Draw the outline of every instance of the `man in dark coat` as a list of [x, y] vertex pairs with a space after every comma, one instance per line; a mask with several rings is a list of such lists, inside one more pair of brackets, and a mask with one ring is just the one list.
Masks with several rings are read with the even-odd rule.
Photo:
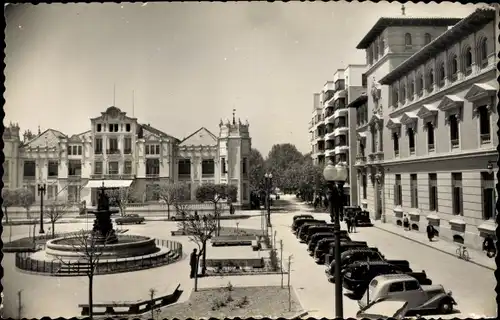
[[190, 256], [190, 266], [191, 270], [190, 273], [190, 277], [191, 279], [195, 277], [195, 275], [197, 267], [197, 249], [193, 249], [193, 251]]
[[432, 242], [433, 236], [434, 238], [435, 232], [434, 227], [431, 225], [430, 220], [426, 228], [426, 232], [429, 240], [430, 241]]
[[351, 233], [352, 229], [351, 220], [349, 216], [346, 220], [347, 229], [348, 233]]

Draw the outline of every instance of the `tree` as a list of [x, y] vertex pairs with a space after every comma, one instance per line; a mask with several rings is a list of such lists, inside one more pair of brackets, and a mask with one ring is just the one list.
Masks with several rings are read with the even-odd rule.
[[110, 203], [114, 204], [119, 208], [121, 217], [122, 216], [124, 216], [129, 202], [134, 202], [133, 196], [133, 189], [130, 187], [127, 187], [123, 188], [116, 188], [106, 189], [105, 192], [108, 197], [109, 197]]
[[[93, 319], [93, 279], [96, 273], [98, 264], [106, 246], [97, 241], [97, 238], [93, 232], [89, 233], [83, 229], [71, 236], [72, 240], [71, 245], [74, 251], [77, 252], [77, 259], [79, 263], [84, 263], [89, 267], [84, 270], [89, 280], [88, 293], [89, 319]], [[60, 262], [71, 267], [75, 262], [75, 260], [69, 261], [61, 257], [56, 257]], [[108, 234], [105, 240], [108, 240], [109, 235]]]
[[60, 219], [66, 214], [68, 213], [68, 211], [69, 207], [67, 203], [65, 203], [54, 201], [52, 201], [47, 204], [44, 212], [44, 216], [48, 218], [50, 221], [52, 228], [52, 238], [56, 237], [55, 236], [55, 223]]
[[35, 201], [35, 197], [34, 195], [29, 189], [25, 188], [20, 188], [16, 190], [17, 194], [17, 198], [19, 202], [19, 205], [26, 209], [27, 215], [28, 220], [29, 218], [29, 211], [32, 205]]
[[7, 211], [9, 207], [15, 206], [18, 202], [18, 194], [17, 190], [12, 190], [4, 188], [2, 191], [2, 197], [3, 201], [2, 206], [3, 207], [6, 221], [7, 224], [8, 222], [8, 213]]
[[220, 200], [236, 201], [237, 195], [237, 187], [232, 185], [222, 184], [217, 184], [207, 183], [199, 186], [196, 191], [196, 199], [200, 202], [210, 202], [214, 204], [214, 215], [217, 220], [217, 235], [220, 235], [220, 211], [218, 208], [218, 204]]
[[251, 191], [259, 191], [262, 187], [265, 171], [265, 162], [263, 157], [261, 153], [256, 149], [252, 148], [250, 152], [249, 161], [249, 185]]
[[[206, 258], [207, 242], [220, 227], [217, 220], [216, 216], [211, 214], [205, 215], [201, 218], [195, 219], [193, 214], [191, 210], [187, 209], [183, 212], [186, 212], [186, 219], [179, 222], [182, 228], [186, 231], [189, 236], [190, 241], [194, 242], [198, 247], [199, 253], [197, 257], [197, 266], [199, 266], [200, 256], [204, 257], [203, 258], [202, 263], [202, 274], [205, 275], [206, 271]], [[198, 267], [195, 274], [195, 292], [197, 289], [197, 279]]]
[[176, 183], [172, 183], [161, 183], [156, 185], [155, 191], [160, 199], [167, 205], [167, 218], [170, 219], [170, 206], [180, 202], [184, 200], [187, 189], [185, 184], [177, 182]]
[[266, 169], [273, 174], [273, 178], [274, 184], [282, 189], [286, 189], [287, 178], [285, 173], [292, 165], [297, 164], [303, 163], [304, 159], [304, 155], [298, 151], [296, 147], [288, 142], [283, 144], [277, 144], [272, 147], [270, 151], [266, 160]]

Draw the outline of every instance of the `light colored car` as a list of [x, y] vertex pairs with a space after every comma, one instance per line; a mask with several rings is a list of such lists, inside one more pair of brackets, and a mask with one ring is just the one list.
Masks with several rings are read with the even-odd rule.
[[128, 214], [123, 216], [115, 218], [115, 222], [117, 225], [130, 224], [140, 224], [144, 222], [145, 221], [144, 217], [142, 217], [137, 214]]
[[368, 319], [372, 320], [393, 318], [391, 319], [401, 319], [405, 318], [406, 310], [407, 312], [408, 303], [407, 301], [393, 300], [379, 300], [374, 302], [357, 312], [356, 317], [358, 319]]
[[435, 310], [442, 314], [447, 314], [453, 312], [453, 306], [457, 304], [452, 296], [451, 291], [446, 292], [442, 285], [425, 285], [421, 286], [419, 282], [412, 276], [405, 274], [388, 274], [375, 277], [370, 283], [362, 298], [358, 302], [361, 310], [374, 301], [389, 300], [408, 301], [407, 309], [410, 311], [431, 311]]

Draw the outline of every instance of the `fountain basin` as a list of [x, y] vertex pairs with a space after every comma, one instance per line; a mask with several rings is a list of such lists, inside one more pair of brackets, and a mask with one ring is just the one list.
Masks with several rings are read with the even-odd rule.
[[[155, 239], [150, 237], [130, 235], [118, 235], [118, 242], [110, 244], [95, 244], [96, 251], [101, 253], [100, 259], [112, 259], [133, 257], [152, 254], [157, 252], [161, 249], [156, 246]], [[82, 256], [81, 250], [81, 246], [77, 237], [64, 237], [50, 240], [46, 243], [46, 248], [45, 250], [47, 255], [62, 259], [77, 259]]]

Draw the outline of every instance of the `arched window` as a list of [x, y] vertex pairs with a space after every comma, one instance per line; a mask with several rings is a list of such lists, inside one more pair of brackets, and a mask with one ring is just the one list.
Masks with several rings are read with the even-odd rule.
[[393, 87], [392, 103], [393, 107], [397, 108], [398, 107], [398, 103], [399, 99], [397, 87]]
[[442, 62], [439, 64], [438, 71], [438, 85], [440, 88], [444, 86], [445, 82], [445, 67], [444, 62]]
[[480, 41], [479, 46], [479, 64], [481, 67], [482, 68], [486, 67], [488, 64], [488, 51], [487, 40], [488, 39], [484, 38]]
[[426, 89], [428, 92], [432, 92], [434, 88], [434, 71], [431, 67], [431, 69], [429, 69], [427, 76], [427, 80]]
[[400, 94], [402, 104], [404, 104], [406, 101], [406, 86], [404, 83], [401, 85]]
[[471, 74], [472, 72], [472, 52], [470, 47], [467, 47], [464, 51], [462, 59], [463, 63], [463, 72], [466, 76]]
[[456, 55], [452, 55], [449, 60], [449, 77], [451, 81], [453, 81], [457, 80], [458, 76], [458, 60]]
[[385, 47], [384, 38], [382, 37], [380, 37], [379, 44], [379, 52], [380, 56], [383, 56], [384, 55]]
[[405, 36], [405, 46], [411, 46], [412, 44], [412, 38], [410, 33], [406, 33]]
[[417, 95], [420, 96], [422, 95], [423, 89], [423, 78], [422, 74], [418, 74], [417, 77], [416, 83], [416, 87]]
[[430, 43], [431, 41], [431, 35], [429, 33], [425, 33], [424, 38], [424, 44], [426, 45]]

